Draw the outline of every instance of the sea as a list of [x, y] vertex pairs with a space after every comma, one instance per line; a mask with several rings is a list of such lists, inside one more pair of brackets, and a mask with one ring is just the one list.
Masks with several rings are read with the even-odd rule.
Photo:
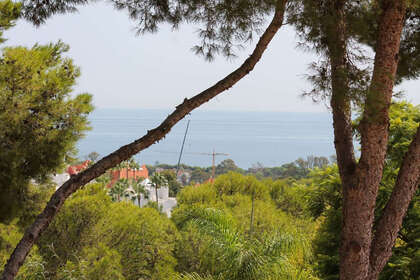
[[[225, 159], [232, 159], [239, 167], [247, 169], [258, 164], [268, 167], [278, 166], [294, 161], [300, 157], [305, 158], [311, 155], [328, 157], [334, 154], [332, 119], [330, 113], [256, 112], [230, 111], [193, 111], [193, 112], [178, 123], [163, 140], [136, 155], [135, 159], [142, 164], [154, 164], [158, 163], [177, 164], [188, 122], [189, 126], [185, 139], [185, 143], [180, 163], [204, 167], [212, 165], [212, 152], [216, 153], [216, 165]], [[83, 139], [78, 142], [79, 158], [83, 159], [91, 152], [97, 152], [103, 157], [119, 148], [145, 135], [147, 131], [159, 125], [169, 114], [171, 110], [129, 109], [96, 109], [89, 117], [92, 130], [88, 131]]]

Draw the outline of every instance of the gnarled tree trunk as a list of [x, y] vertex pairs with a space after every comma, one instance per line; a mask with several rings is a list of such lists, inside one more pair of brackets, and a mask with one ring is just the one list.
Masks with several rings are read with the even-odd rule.
[[86, 170], [72, 177], [59, 188], [52, 196], [42, 213], [38, 216], [33, 224], [28, 228], [12, 254], [5, 267], [1, 279], [4, 280], [12, 280], [16, 275], [20, 267], [24, 262], [27, 255], [34, 244], [58, 212], [67, 198], [85, 184], [98, 177], [109, 169], [162, 139], [171, 129], [174, 125], [188, 114], [194, 109], [200, 106], [231, 87], [251, 71], [260, 59], [262, 55], [282, 24], [287, 0], [279, 0], [272, 20], [267, 28], [260, 38], [253, 52], [244, 62], [240, 67], [218, 82], [214, 85], [190, 99], [185, 99], [183, 103], [177, 106], [175, 111], [168, 116], [159, 126], [154, 129], [148, 131], [146, 135], [108, 155]]

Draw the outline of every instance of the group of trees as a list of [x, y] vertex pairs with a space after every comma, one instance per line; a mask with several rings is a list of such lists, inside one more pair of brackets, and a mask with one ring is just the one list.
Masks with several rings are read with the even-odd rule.
[[[109, 190], [109, 194], [112, 198], [113, 201], [119, 202], [124, 200], [127, 201], [136, 201], [139, 207], [140, 205], [141, 198], [148, 199], [150, 195], [148, 190], [146, 188], [145, 178], [139, 177], [140, 178], [130, 180], [125, 178], [117, 180], [114, 185], [111, 186]], [[164, 174], [158, 173], [154, 173], [150, 178], [150, 184], [155, 190], [155, 195], [156, 203], [159, 204], [158, 195], [158, 189], [169, 185]]]
[[[170, 220], [153, 207], [139, 208], [128, 202], [112, 201], [103, 183], [91, 183], [71, 197], [46, 231], [24, 264], [17, 278], [30, 280], [79, 279], [225, 279], [314, 279], [338, 279], [338, 259], [342, 197], [340, 180], [337, 165], [330, 165], [321, 169], [316, 168], [305, 178], [298, 180], [289, 178], [274, 180], [270, 178], [259, 180], [253, 176], [230, 172], [217, 177], [213, 183], [184, 187], [177, 197], [179, 203]], [[394, 256], [386, 267], [380, 279], [415, 279], [420, 276], [418, 253], [419, 249], [416, 231], [420, 222], [418, 196], [411, 206]], [[4, 239], [0, 245], [0, 260], [4, 263], [21, 234], [16, 224], [0, 225], [0, 236]], [[389, 194], [385, 181], [381, 196], [384, 202]]]
[[[46, 280], [58, 279], [62, 280], [79, 279], [99, 280], [104, 279], [134, 279], [173, 279], [175, 260], [172, 254], [177, 236], [176, 228], [169, 219], [151, 207], [139, 208], [128, 202], [113, 202], [102, 184], [94, 183], [87, 186], [71, 198], [37, 244], [17, 278], [29, 280]], [[2, 265], [21, 234], [17, 229], [10, 226], [3, 226], [1, 232], [3, 237], [8, 238], [2, 244]]]
[[[238, 173], [228, 173], [217, 178], [214, 183], [187, 187], [178, 194], [179, 205], [170, 219], [152, 206], [141, 208], [134, 206], [128, 201], [112, 201], [103, 183], [91, 183], [67, 200], [63, 208], [45, 232], [19, 272], [17, 279], [37, 280], [92, 279], [169, 279], [316, 279], [312, 265], [313, 261], [310, 244], [310, 233], [314, 232], [315, 225], [308, 219], [297, 219], [277, 208], [271, 198], [270, 191], [272, 183], [262, 182], [251, 176], [245, 176]], [[4, 264], [8, 256], [22, 234], [15, 224], [1, 225], [0, 233], [3, 240], [0, 246], [0, 265]]]
[[[284, 178], [291, 178], [300, 179], [306, 177], [309, 173], [311, 169], [324, 167], [331, 163], [327, 157], [319, 156], [309, 156], [305, 159], [299, 158], [293, 162], [284, 164], [277, 167], [266, 167], [260, 163], [256, 163], [251, 167], [247, 169], [239, 168], [232, 159], [225, 159], [215, 166], [215, 174], [216, 176], [228, 173], [229, 172], [237, 172], [246, 175], [253, 175], [260, 179], [265, 178], [279, 179]], [[190, 173], [189, 179], [183, 180], [182, 175], [178, 180], [183, 186], [196, 183], [200, 184], [208, 181], [212, 175], [212, 167], [207, 167], [189, 166], [185, 164], [181, 164], [181, 174]], [[176, 194], [181, 186], [175, 183], [176, 180], [172, 179], [176, 174], [172, 171], [176, 169], [176, 165], [165, 164], [147, 165], [148, 170], [152, 172], [163, 169], [163, 174], [167, 174], [166, 176], [168, 181], [173, 182], [169, 184], [171, 189], [176, 189], [172, 194]]]
[[[420, 129], [417, 117], [409, 129], [398, 125], [407, 115], [390, 123], [394, 84], [407, 79], [416, 79], [420, 73], [420, 2], [416, 0], [381, 0], [375, 1], [319, 0], [207, 1], [137, 1], [111, 0], [117, 9], [126, 10], [135, 22], [139, 33], [156, 31], [160, 23], [168, 23], [177, 28], [181, 23], [191, 22], [201, 25], [199, 35], [202, 42], [193, 49], [209, 60], [219, 53], [229, 57], [234, 56], [236, 47], [252, 39], [261, 29], [270, 14], [273, 18], [259, 39], [252, 54], [234, 71], [209, 88], [182, 103], [156, 128], [151, 130], [144, 136], [100, 160], [85, 171], [74, 176], [53, 194], [45, 209], [37, 218], [30, 215], [28, 219], [32, 224], [26, 231], [3, 270], [2, 279], [13, 279], [34, 245], [42, 242], [52, 230], [55, 236], [60, 230], [54, 227], [55, 219], [67, 198], [75, 199], [79, 188], [164, 137], [177, 122], [193, 110], [231, 87], [252, 71], [286, 18], [302, 40], [300, 45], [317, 53], [320, 60], [312, 65], [313, 73], [308, 76], [315, 88], [309, 93], [313, 98], [329, 101], [332, 110], [337, 164], [340, 181], [339, 190], [329, 194], [328, 190], [323, 193], [332, 199], [316, 212], [330, 222], [327, 232], [335, 223], [327, 218], [336, 205], [340, 216], [340, 250], [334, 245], [334, 252], [339, 252], [339, 278], [343, 280], [376, 280], [389, 262], [395, 245], [396, 255], [411, 252], [410, 260], [391, 259], [395, 266], [404, 268], [405, 277], [412, 277], [418, 258], [418, 244], [410, 239], [410, 234], [417, 226], [403, 224], [403, 218], [415, 202], [420, 176]], [[92, 110], [91, 97], [86, 94], [70, 97], [71, 89], [80, 73], [71, 60], [63, 56], [69, 47], [60, 42], [44, 46], [4, 48], [0, 60], [0, 184], [0, 223], [6, 223], [8, 229], [19, 226], [18, 221], [23, 221], [32, 183], [47, 184], [48, 175], [62, 168], [65, 162], [71, 160], [75, 144], [88, 127], [86, 115]], [[95, 274], [90, 269], [104, 269], [107, 263], [118, 271], [118, 253], [122, 261], [130, 262], [132, 254], [140, 254], [138, 235], [148, 237], [147, 226], [129, 223], [129, 230], [120, 231], [97, 219], [102, 226], [92, 240], [104, 240], [104, 245], [96, 244], [96, 250], [79, 251], [81, 263], [63, 256], [67, 266], [56, 266], [53, 275], [65, 275], [71, 270]], [[214, 238], [232, 238], [225, 243], [228, 255], [242, 256], [231, 264], [228, 272], [206, 270], [207, 276], [195, 271], [181, 277], [194, 278], [201, 277], [224, 279], [228, 277], [256, 277], [264, 265], [270, 263], [270, 247], [262, 253], [251, 247], [243, 237], [236, 237], [237, 228], [217, 226], [216, 220], [224, 222], [209, 211], [194, 219], [200, 224], [209, 228]], [[0, 0], [0, 36], [19, 16], [39, 25], [52, 15], [74, 11], [77, 5], [88, 4], [89, 0], [43, 1], [20, 1]], [[213, 194], [222, 199], [227, 188], [226, 204], [233, 206], [241, 203], [235, 200], [238, 189], [249, 197], [252, 210], [257, 204], [258, 193], [247, 183], [241, 188], [241, 180], [225, 179], [230, 184], [218, 186]], [[151, 247], [149, 267], [152, 274], [143, 276], [160, 275], [158, 260], [162, 260], [170, 274], [172, 258], [159, 258], [159, 249]], [[149, 271], [136, 263], [135, 267], [122, 266], [113, 278], [139, 276], [139, 270]], [[105, 217], [117, 221], [132, 220], [119, 215], [127, 210], [117, 209]], [[353, 144], [354, 133], [360, 141], [360, 159], [355, 156]], [[117, 242], [121, 232], [131, 232], [126, 237], [130, 247]], [[243, 260], [260, 254], [258, 266]], [[138, 220], [147, 219], [142, 211], [154, 211], [135, 208]], [[64, 247], [63, 251], [55, 253], [58, 257], [71, 254], [72, 248]], [[361, 115], [357, 124], [352, 124], [352, 114], [355, 110]], [[75, 232], [90, 227], [75, 221]], [[280, 188], [272, 193], [284, 193], [293, 197], [293, 192]], [[292, 204], [294, 211], [303, 211], [298, 200]], [[276, 204], [286, 209], [288, 205], [279, 199]], [[34, 253], [27, 261], [36, 261], [39, 255]], [[303, 258], [299, 258], [289, 266], [302, 264]], [[261, 238], [261, 248], [265, 248], [266, 239]], [[375, 53], [373, 60], [369, 58], [368, 51]], [[104, 256], [104, 262], [100, 262], [95, 256]], [[213, 256], [217, 255], [218, 246], [214, 246]], [[79, 208], [70, 212], [75, 218]], [[282, 275], [271, 266], [274, 270], [271, 275]], [[408, 129], [413, 132], [400, 138]], [[281, 225], [278, 219], [269, 223]], [[29, 264], [24, 271], [35, 268]], [[74, 251], [81, 247], [74, 243]], [[333, 198], [338, 191], [340, 199]], [[218, 229], [227, 235], [220, 236]], [[166, 245], [173, 244], [168, 238]]]

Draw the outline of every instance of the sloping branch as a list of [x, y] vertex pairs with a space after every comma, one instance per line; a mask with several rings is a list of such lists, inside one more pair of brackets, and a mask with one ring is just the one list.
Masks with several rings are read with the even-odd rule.
[[173, 126], [193, 110], [231, 87], [250, 72], [261, 58], [268, 45], [282, 24], [287, 0], [279, 0], [273, 19], [265, 31], [260, 38], [253, 52], [244, 62], [241, 66], [211, 87], [198, 94], [190, 99], [185, 99], [183, 103], [177, 106], [175, 111], [168, 116], [159, 126], [154, 129], [148, 131], [146, 135], [139, 139], [121, 148], [105, 157], [88, 169], [71, 178], [60, 187], [52, 196], [42, 213], [38, 216], [33, 224], [28, 228], [12, 254], [5, 267], [1, 279], [4, 280], [12, 280], [16, 275], [20, 267], [24, 262], [27, 255], [34, 244], [58, 212], [67, 198], [82, 186], [106, 172], [110, 168], [114, 167], [118, 164], [162, 139], [170, 131]]
[[375, 237], [372, 244], [370, 260], [370, 268], [369, 279], [377, 279], [379, 274], [382, 270], [391, 256], [393, 247], [398, 236], [398, 233], [401, 228], [404, 217], [411, 201], [417, 190], [420, 181], [420, 125], [414, 139], [410, 145], [408, 152], [406, 154], [399, 172], [392, 194], [376, 227]]

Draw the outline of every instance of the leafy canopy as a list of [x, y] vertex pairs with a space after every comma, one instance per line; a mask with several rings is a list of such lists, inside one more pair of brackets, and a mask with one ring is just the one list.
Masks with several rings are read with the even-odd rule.
[[91, 96], [87, 94], [81, 94], [74, 97], [70, 96], [80, 72], [70, 59], [63, 56], [69, 49], [65, 44], [59, 42], [54, 44], [42, 45], [36, 45], [30, 49], [23, 47], [8, 47], [4, 49], [0, 57], [0, 190], [2, 194], [0, 201], [0, 222], [15, 217], [21, 204], [25, 202], [25, 196], [30, 179], [45, 181], [48, 175], [59, 170], [65, 162], [70, 161], [75, 151], [76, 142], [82, 137], [84, 132], [89, 129], [87, 115], [92, 111]]

